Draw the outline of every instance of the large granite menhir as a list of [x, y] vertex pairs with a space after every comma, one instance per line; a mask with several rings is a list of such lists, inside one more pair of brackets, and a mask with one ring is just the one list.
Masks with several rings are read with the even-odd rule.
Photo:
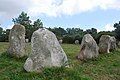
[[78, 56], [78, 59], [90, 59], [98, 57], [99, 53], [98, 54], [98, 49], [99, 49], [96, 42], [90, 34], [86, 34], [86, 36], [85, 34], [82, 40], [80, 52]]
[[110, 51], [112, 51], [116, 49], [116, 41], [115, 37], [112, 37], [108, 35], [103, 35], [100, 37], [99, 46], [99, 52], [102, 53], [110, 53]]
[[112, 51], [116, 50], [116, 39], [113, 35], [110, 39], [111, 44], [110, 47], [110, 51]]
[[44, 28], [41, 28], [39, 29], [33, 33], [31, 41], [32, 51], [31, 55], [29, 56], [24, 65], [24, 69], [28, 72], [33, 72], [33, 71], [37, 72], [41, 72], [42, 68], [46, 67], [50, 67], [54, 66], [59, 67], [67, 65], [67, 57], [65, 53], [61, 47], [55, 35], [55, 34], [48, 30]]
[[8, 54], [10, 54], [12, 56], [18, 57], [18, 58], [22, 57], [26, 55], [25, 50], [25, 27], [19, 24], [15, 24], [17, 25], [14, 25], [10, 32], [9, 37], [9, 43]]

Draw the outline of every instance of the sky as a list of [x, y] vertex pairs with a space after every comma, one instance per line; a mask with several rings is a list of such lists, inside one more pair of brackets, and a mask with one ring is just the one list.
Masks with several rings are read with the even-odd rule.
[[4, 30], [7, 29], [11, 29], [13, 25], [12, 18], [16, 18], [20, 15], [22, 11], [26, 12], [32, 21], [34, 21], [37, 19], [41, 19], [44, 25], [44, 27], [52, 27], [50, 28], [57, 27], [61, 27], [65, 29], [68, 28], [79, 28], [84, 30], [88, 29], [95, 28], [99, 31], [110, 31], [114, 30], [114, 29], [113, 25], [119, 21], [120, 21], [120, 0], [0, 0], [0, 28], [1, 26]]

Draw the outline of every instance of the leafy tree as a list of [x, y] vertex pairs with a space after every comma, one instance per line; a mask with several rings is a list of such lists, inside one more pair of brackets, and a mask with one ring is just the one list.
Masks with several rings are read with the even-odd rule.
[[13, 24], [19, 24], [24, 25], [26, 29], [29, 29], [31, 24], [31, 20], [30, 20], [28, 15], [26, 14], [28, 13], [23, 12], [17, 17], [19, 18], [13, 18], [13, 20], [11, 20], [15, 23]]
[[8, 42], [8, 40], [10, 29], [6, 29], [6, 30], [5, 32], [1, 26], [0, 28], [0, 41], [3, 42]]
[[20, 24], [24, 26], [25, 26], [26, 32], [26, 38], [30, 39], [31, 37], [30, 33], [31, 35], [30, 29], [32, 28], [31, 24], [31, 20], [30, 20], [28, 15], [26, 14], [28, 13], [23, 12], [17, 17], [19, 18], [13, 18], [13, 20], [11, 20], [15, 23], [13, 24]]
[[34, 21], [33, 26], [34, 29], [42, 28], [43, 26], [43, 24], [40, 19], [36, 19], [38, 20]]
[[[75, 40], [79, 40], [80, 43], [84, 35], [84, 34], [83, 30], [79, 28], [68, 28], [66, 29], [66, 36], [65, 37], [63, 37], [63, 41], [65, 44], [66, 42], [74, 43]], [[69, 39], [66, 39], [66, 38], [69, 38]], [[69, 39], [71, 39], [69, 40]], [[65, 40], [67, 40], [65, 41]]]
[[67, 28], [66, 30], [67, 34], [68, 34], [72, 35], [77, 34], [81, 32], [83, 32], [83, 30], [79, 28]]
[[2, 39], [3, 33], [2, 35], [3, 31], [3, 29], [4, 28], [0, 27], [0, 41], [2, 41]]
[[93, 28], [89, 29], [88, 29], [84, 32], [87, 33], [91, 34], [93, 37], [97, 34], [97, 29]]
[[68, 36], [64, 36], [63, 39], [63, 43], [68, 43], [73, 44], [74, 42], [74, 38], [70, 36], [66, 35]]
[[10, 29], [5, 29], [7, 30], [3, 32], [4, 41], [7, 42], [9, 41], [9, 37]]
[[31, 23], [33, 22], [29, 19], [31, 18], [26, 14], [28, 13], [23, 12], [17, 17], [19, 18], [13, 18], [13, 20], [11, 20], [15, 23], [13, 24], [20, 24], [24, 26], [25, 26], [26, 32], [26, 38], [30, 40], [29, 41], [31, 40], [32, 33], [36, 30], [41, 27], [43, 27], [43, 24], [40, 19], [36, 19], [38, 20], [34, 21], [33, 26]]
[[75, 40], [79, 40], [79, 43], [81, 43], [83, 36], [81, 35], [76, 35], [74, 39], [74, 41], [75, 43]]
[[4, 28], [0, 27], [0, 35], [2, 35], [3, 29]]
[[58, 39], [62, 39], [62, 38], [66, 33], [66, 32], [63, 28], [59, 27], [60, 28], [54, 27], [53, 29], [51, 28], [47, 28], [51, 31], [56, 35]]
[[38, 29], [43, 27], [43, 24], [40, 19], [36, 19], [38, 20], [34, 21], [33, 25], [31, 25], [31, 27], [27, 30], [29, 34], [28, 33], [28, 37], [29, 41], [31, 41], [31, 37], [34, 31], [36, 31]]
[[119, 23], [115, 23], [114, 26], [116, 29], [114, 31], [116, 39], [120, 40], [120, 20]]

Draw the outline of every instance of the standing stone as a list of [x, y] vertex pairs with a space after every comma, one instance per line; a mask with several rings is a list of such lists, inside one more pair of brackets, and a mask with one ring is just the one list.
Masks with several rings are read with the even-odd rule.
[[111, 45], [110, 40], [111, 37], [108, 35], [103, 35], [100, 37], [99, 44], [99, 52], [102, 53], [109, 53], [110, 51], [109, 52], [110, 48], [110, 43]]
[[99, 42], [99, 52], [102, 53], [111, 53], [109, 52], [116, 49], [116, 41], [115, 37], [112, 37], [108, 35], [102, 35]]
[[22, 57], [26, 55], [25, 52], [25, 27], [19, 24], [15, 24], [17, 25], [14, 25], [10, 32], [9, 37], [9, 43], [8, 54], [10, 54], [10, 55], [20, 58], [18, 57]]
[[90, 34], [86, 34], [86, 36], [85, 34], [82, 40], [80, 52], [78, 56], [78, 59], [82, 59], [86, 58], [87, 59], [91, 59], [97, 57], [98, 57], [99, 53], [98, 54], [98, 49], [99, 49], [96, 43], [96, 42]]
[[42, 68], [47, 67], [57, 66], [58, 67], [67, 65], [67, 57], [65, 53], [61, 47], [55, 35], [55, 34], [48, 30], [44, 28], [41, 28], [39, 29], [33, 33], [31, 41], [32, 48], [32, 52], [31, 54], [26, 61], [24, 65], [24, 69], [28, 72], [33, 72], [31, 71], [40, 72]]
[[110, 39], [111, 44], [110, 47], [110, 51], [112, 51], [116, 50], [116, 40], [114, 36], [113, 35]]
[[62, 44], [63, 40], [59, 40], [59, 43]]
[[75, 40], [75, 44], [79, 44], [79, 40]]

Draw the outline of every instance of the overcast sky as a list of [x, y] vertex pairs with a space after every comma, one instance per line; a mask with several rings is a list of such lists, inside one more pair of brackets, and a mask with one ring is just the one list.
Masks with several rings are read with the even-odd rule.
[[120, 21], [120, 0], [0, 0], [0, 21], [1, 27], [5, 28], [3, 29], [11, 28], [13, 25], [12, 18], [14, 18], [18, 17], [21, 12], [23, 11], [27, 13], [30, 17], [31, 20], [41, 19], [44, 25], [44, 27], [61, 27], [66, 29], [67, 28], [78, 27], [85, 30], [86, 29], [95, 28], [99, 30], [97, 31], [103, 31], [114, 30], [113, 25], [115, 23], [119, 21]]

